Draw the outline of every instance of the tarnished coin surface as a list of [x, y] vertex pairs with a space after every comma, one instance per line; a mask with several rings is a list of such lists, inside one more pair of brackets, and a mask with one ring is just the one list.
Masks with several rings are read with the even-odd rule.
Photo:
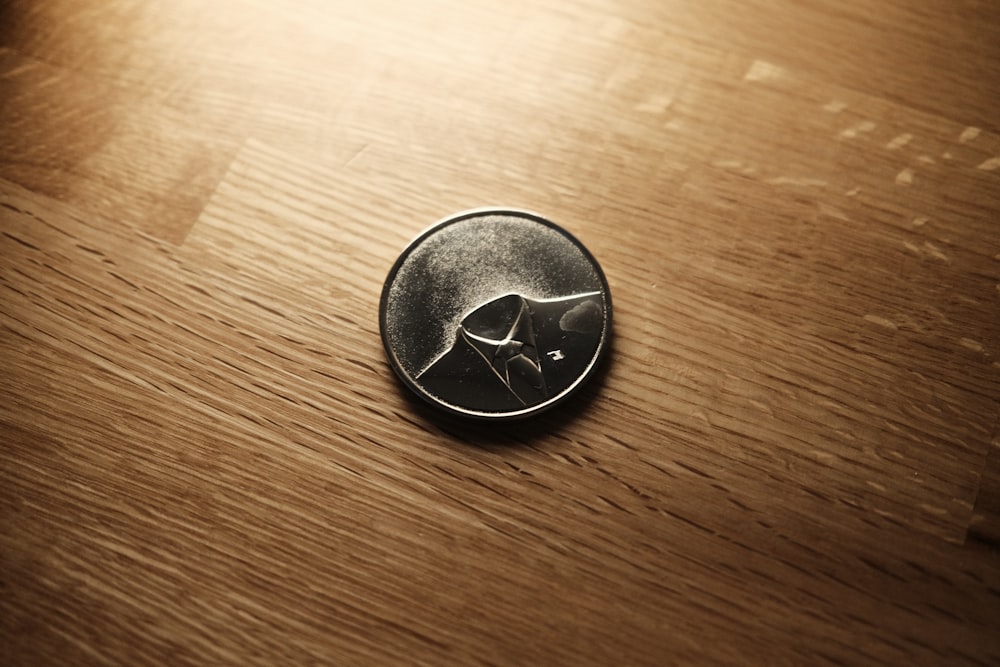
[[382, 291], [380, 306], [380, 333], [391, 365], [404, 384], [421, 398], [451, 413], [480, 419], [509, 419], [530, 416], [562, 402], [592, 376], [609, 346], [612, 320], [611, 299], [607, 281], [597, 261], [575, 237], [554, 223], [531, 212], [500, 209], [478, 209], [446, 218], [417, 237], [403, 252], [390, 271]]

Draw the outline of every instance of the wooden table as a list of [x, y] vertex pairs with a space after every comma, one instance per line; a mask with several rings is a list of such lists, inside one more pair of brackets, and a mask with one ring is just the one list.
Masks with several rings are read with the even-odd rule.
[[[953, 664], [1000, 664], [1000, 114], [1000, 10], [985, 0], [588, 0], [258, 1], [9, 0], [0, 4], [0, 664], [236, 665]], [[603, 376], [564, 410], [503, 427], [446, 420], [406, 395], [386, 363], [376, 322], [380, 289], [391, 264], [410, 239], [443, 215], [485, 204], [535, 209], [570, 229], [598, 257], [608, 276], [616, 306], [615, 343]]]

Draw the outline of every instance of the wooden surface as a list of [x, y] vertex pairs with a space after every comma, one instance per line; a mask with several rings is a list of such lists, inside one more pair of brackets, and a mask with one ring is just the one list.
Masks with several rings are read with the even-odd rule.
[[[546, 665], [681, 664], [1000, 664], [1000, 114], [1000, 11], [994, 2], [972, 0], [426, 1], [344, 2], [7, 0], [0, 8], [0, 664], [307, 664]], [[444, 215], [485, 204], [533, 208], [568, 227], [600, 258], [617, 305], [613, 354], [602, 378], [566, 410], [504, 428], [447, 421], [406, 397], [386, 364], [377, 329], [378, 296], [388, 268], [411, 237]]]

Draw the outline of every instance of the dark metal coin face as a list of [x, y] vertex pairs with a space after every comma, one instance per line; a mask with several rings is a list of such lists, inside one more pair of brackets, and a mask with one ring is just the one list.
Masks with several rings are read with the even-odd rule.
[[448, 218], [423, 233], [404, 251], [391, 270], [381, 294], [380, 331], [390, 363], [405, 385], [425, 400], [451, 413], [483, 419], [506, 419], [530, 416], [562, 402], [592, 376], [609, 345], [612, 315], [610, 292], [604, 274], [593, 256], [567, 231], [536, 214], [516, 210], [480, 209]]

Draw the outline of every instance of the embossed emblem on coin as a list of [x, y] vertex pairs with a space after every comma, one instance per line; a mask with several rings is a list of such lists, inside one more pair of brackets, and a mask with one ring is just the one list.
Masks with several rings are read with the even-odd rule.
[[594, 373], [609, 344], [612, 312], [610, 294], [605, 277], [594, 257], [566, 230], [531, 212], [495, 209], [484, 209], [457, 214], [425, 231], [404, 251], [389, 273], [380, 300], [380, 332], [390, 363], [404, 384], [423, 399], [452, 413], [487, 419], [517, 418], [534, 414], [562, 402]]

